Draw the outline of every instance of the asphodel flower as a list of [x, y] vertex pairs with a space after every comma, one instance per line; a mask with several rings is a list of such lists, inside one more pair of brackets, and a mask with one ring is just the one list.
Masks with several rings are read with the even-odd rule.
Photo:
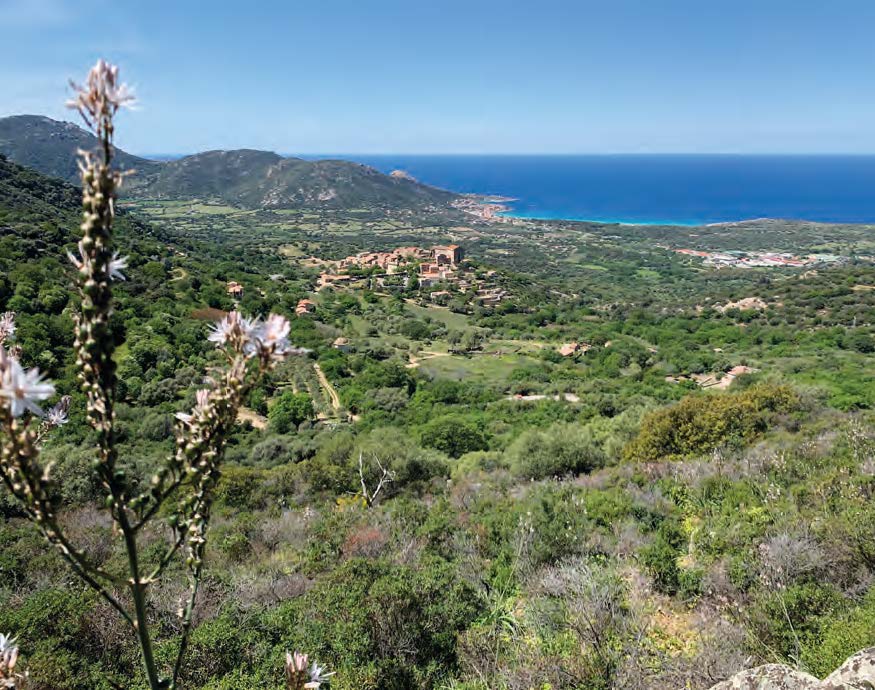
[[329, 673], [314, 661], [308, 668], [308, 655], [295, 651], [294, 653], [286, 652], [285, 670], [287, 690], [318, 690], [334, 673]]
[[7, 358], [0, 376], [0, 398], [4, 399], [13, 417], [21, 417], [27, 410], [42, 417], [42, 410], [36, 403], [47, 399], [54, 394], [55, 388], [51, 382], [45, 381], [37, 368], [25, 370], [16, 359]]
[[67, 107], [77, 110], [89, 126], [97, 128], [102, 128], [104, 118], [110, 118], [119, 108], [131, 105], [135, 99], [132, 91], [127, 85], [119, 81], [119, 71], [118, 67], [100, 59], [89, 72], [86, 82], [83, 86], [71, 81], [71, 86], [75, 92], [75, 97], [67, 102]]
[[0, 314], [0, 344], [1, 344], [10, 339], [14, 335], [16, 328], [14, 321], [15, 313], [10, 311]]

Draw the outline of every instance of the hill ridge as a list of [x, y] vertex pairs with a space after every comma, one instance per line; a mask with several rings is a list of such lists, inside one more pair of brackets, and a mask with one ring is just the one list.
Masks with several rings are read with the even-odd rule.
[[[370, 208], [415, 209], [446, 207], [459, 195], [409, 179], [390, 176], [364, 164], [337, 159], [309, 160], [252, 148], [213, 149], [166, 161], [149, 160], [117, 149], [118, 168], [135, 170], [123, 190], [123, 197], [147, 199], [209, 199], [249, 208], [288, 208], [321, 209]], [[0, 119], [0, 152], [13, 161], [54, 177], [77, 183], [76, 151], [81, 148], [92, 148], [96, 141], [91, 134], [75, 124], [37, 115], [18, 115]]]

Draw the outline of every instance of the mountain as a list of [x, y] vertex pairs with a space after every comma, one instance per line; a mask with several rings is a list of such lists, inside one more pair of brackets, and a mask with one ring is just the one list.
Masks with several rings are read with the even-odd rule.
[[[47, 117], [28, 115], [0, 118], [0, 152], [11, 160], [40, 172], [79, 185], [79, 173], [76, 161], [78, 149], [95, 149], [98, 140], [90, 133], [73, 123], [57, 121]], [[118, 149], [116, 161], [118, 169], [134, 170], [141, 174], [152, 173], [160, 167], [159, 163], [132, 155]]]
[[[136, 198], [217, 200], [228, 204], [250, 208], [349, 209], [364, 208], [405, 209], [448, 206], [458, 195], [417, 182], [410, 177], [386, 175], [368, 166], [341, 160], [309, 161], [297, 158], [286, 158], [272, 152], [242, 149], [230, 151], [210, 151], [167, 162], [152, 161], [117, 150], [118, 168], [136, 171], [126, 182], [122, 194]], [[76, 125], [39, 116], [22, 115], [0, 119], [0, 153], [20, 164], [73, 183], [77, 183], [76, 150], [83, 148], [93, 148], [96, 141], [92, 135]]]
[[244, 149], [229, 151], [211, 151], [190, 156], [163, 164], [157, 173], [134, 182], [129, 191], [133, 195], [146, 198], [194, 198], [215, 199], [250, 208], [410, 208], [446, 205], [456, 198], [455, 194], [419, 183], [411, 179], [386, 175], [368, 166], [341, 160], [326, 160], [310, 161], [297, 158], [287, 158], [271, 152]]

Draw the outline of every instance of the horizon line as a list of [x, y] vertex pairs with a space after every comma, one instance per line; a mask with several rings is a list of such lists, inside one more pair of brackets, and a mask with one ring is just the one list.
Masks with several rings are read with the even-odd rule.
[[169, 157], [180, 158], [215, 151], [238, 151], [245, 150], [274, 153], [285, 158], [300, 158], [341, 159], [345, 157], [389, 157], [398, 156], [421, 157], [601, 157], [646, 157], [650, 156], [693, 157], [701, 156], [738, 157], [875, 157], [875, 151], [865, 152], [832, 151], [826, 152], [743, 152], [721, 151], [695, 152], [662, 151], [652, 152], [571, 152], [565, 153], [547, 152], [356, 152], [278, 152], [271, 149], [244, 147], [231, 148], [207, 148], [202, 150], [187, 152], [151, 152], [147, 153], [126, 151], [131, 155], [153, 160], [161, 160]]

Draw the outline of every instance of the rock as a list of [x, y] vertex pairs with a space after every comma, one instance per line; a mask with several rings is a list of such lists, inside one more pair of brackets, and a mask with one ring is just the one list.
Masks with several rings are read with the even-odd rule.
[[796, 671], [786, 666], [778, 664], [768, 664], [756, 668], [745, 670], [726, 680], [714, 686], [711, 690], [814, 690], [820, 688], [820, 680], [808, 674]]
[[853, 655], [840, 667], [826, 678], [820, 686], [821, 690], [837, 690], [841, 688], [857, 688], [861, 690], [875, 690], [875, 647], [870, 647]]
[[822, 681], [806, 673], [796, 671], [787, 666], [776, 664], [770, 664], [743, 671], [714, 686], [710, 690], [875, 690], [875, 647], [871, 647], [854, 654], [835, 671]]
[[418, 181], [411, 174], [403, 170], [397, 169], [390, 172], [390, 177], [396, 179], [400, 179], [407, 180], [413, 182]]

